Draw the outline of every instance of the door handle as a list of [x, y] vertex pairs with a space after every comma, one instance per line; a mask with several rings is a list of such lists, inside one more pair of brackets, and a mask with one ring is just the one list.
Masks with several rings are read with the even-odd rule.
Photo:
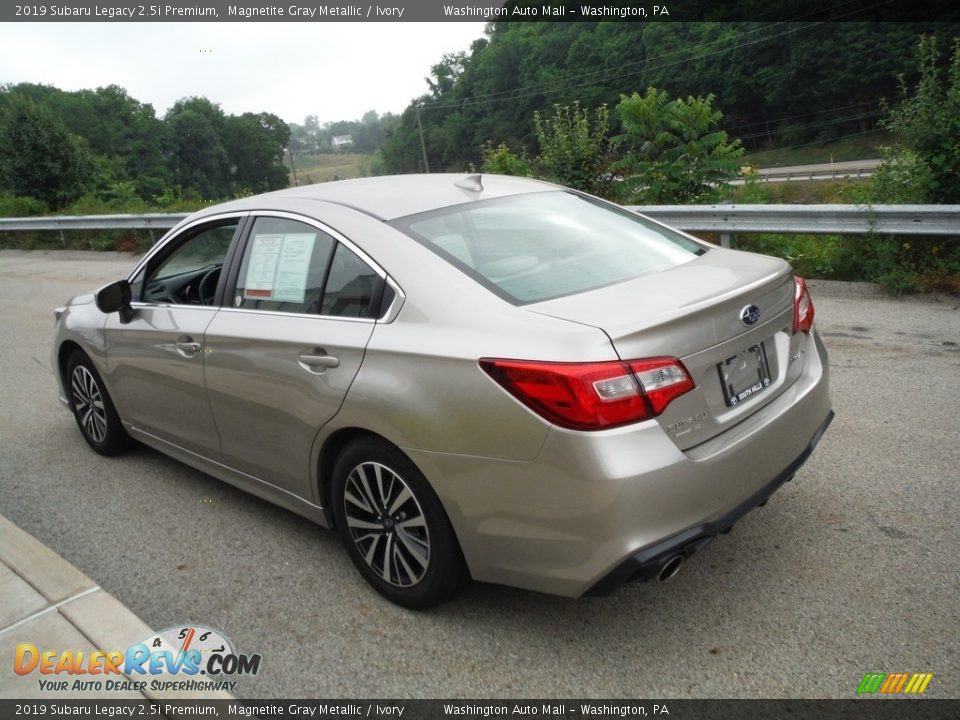
[[330, 368], [335, 368], [339, 366], [339, 358], [328, 354], [322, 348], [315, 351], [302, 353], [298, 356], [299, 364], [310, 372], [321, 373]]
[[178, 339], [175, 346], [178, 353], [187, 358], [191, 358], [203, 349], [201, 343], [195, 342], [192, 337], [185, 336]]

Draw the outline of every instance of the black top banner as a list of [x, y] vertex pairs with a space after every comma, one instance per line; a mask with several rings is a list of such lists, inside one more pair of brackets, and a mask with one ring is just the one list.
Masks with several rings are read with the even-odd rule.
[[802, 22], [875, 21], [960, 21], [960, 4], [954, 0], [748, 0], [646, 0], [598, 2], [593, 0], [553, 2], [479, 0], [475, 3], [458, 0], [389, 0], [374, 3], [348, 0], [326, 3], [298, 0], [294, 2], [271, 2], [267, 0], [242, 0], [235, 2], [220, 0], [171, 0], [166, 2], [127, 0], [63, 0], [54, 2], [3, 4], [0, 8], [0, 21], [9, 22], [425, 22], [537, 22], [616, 21], [639, 22], [714, 21], [741, 22], [764, 21]]

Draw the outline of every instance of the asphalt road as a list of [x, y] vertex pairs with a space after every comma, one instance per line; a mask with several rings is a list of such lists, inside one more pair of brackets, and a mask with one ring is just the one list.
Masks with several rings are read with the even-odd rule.
[[442, 608], [420, 615], [385, 603], [362, 583], [333, 534], [143, 447], [111, 461], [88, 450], [69, 415], [57, 402], [48, 358], [53, 327], [51, 308], [71, 296], [122, 276], [131, 258], [106, 255], [0, 251], [0, 511], [95, 579], [156, 629], [189, 622], [220, 628], [242, 652], [263, 653], [263, 671], [237, 686], [240, 697], [851, 697], [865, 672], [933, 672], [927, 696], [960, 697], [960, 532], [960, 300], [947, 298], [890, 299], [869, 285], [812, 282], [817, 322], [831, 353], [836, 419], [810, 462], [772, 500], [691, 561], [669, 583], [628, 586], [608, 598], [569, 600], [479, 583]]

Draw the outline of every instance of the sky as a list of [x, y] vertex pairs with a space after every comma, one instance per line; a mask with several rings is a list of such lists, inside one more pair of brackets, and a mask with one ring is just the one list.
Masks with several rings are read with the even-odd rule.
[[359, 119], [367, 110], [400, 113], [413, 98], [429, 91], [424, 79], [446, 52], [467, 51], [474, 40], [483, 37], [484, 23], [145, 23], [36, 23], [0, 24], [0, 84], [28, 82], [52, 85], [67, 91], [115, 84], [125, 88], [131, 97], [152, 105], [159, 117], [179, 98], [198, 94], [220, 104], [226, 113], [271, 112], [288, 122], [302, 123], [307, 114], [317, 115], [320, 123]]

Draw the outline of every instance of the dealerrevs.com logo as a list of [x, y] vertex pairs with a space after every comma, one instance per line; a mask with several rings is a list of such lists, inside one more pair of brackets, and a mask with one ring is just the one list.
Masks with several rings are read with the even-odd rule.
[[81, 651], [41, 649], [33, 643], [21, 643], [15, 647], [14, 672], [22, 677], [37, 672], [40, 691], [91, 690], [112, 692], [145, 691], [233, 691], [238, 683], [233, 677], [255, 675], [260, 671], [261, 654], [238, 654], [228, 639], [219, 631], [201, 626], [179, 626], [169, 628], [123, 650], [85, 652]]

